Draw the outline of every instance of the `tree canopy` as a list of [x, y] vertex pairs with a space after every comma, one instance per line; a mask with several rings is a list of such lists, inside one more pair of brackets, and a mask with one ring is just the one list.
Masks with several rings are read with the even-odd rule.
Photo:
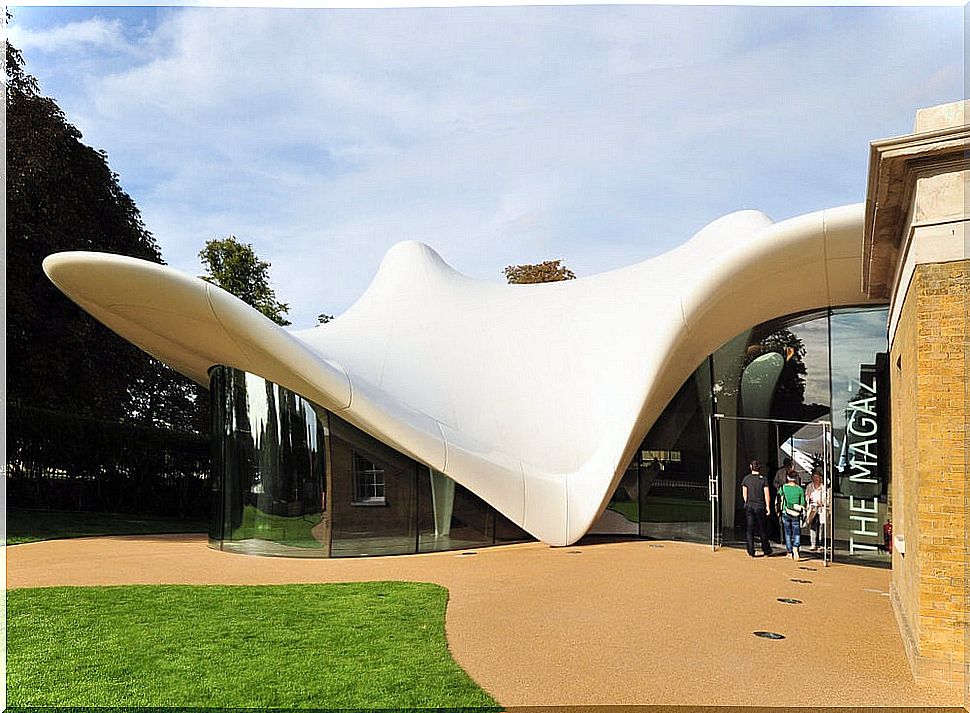
[[567, 267], [561, 264], [562, 260], [558, 259], [534, 264], [510, 265], [503, 270], [509, 284], [528, 284], [552, 282], [575, 279], [576, 275]]
[[241, 243], [231, 235], [223, 239], [214, 239], [207, 241], [199, 256], [207, 272], [202, 278], [215, 284], [239, 298], [279, 325], [284, 326], [291, 324], [285, 317], [289, 310], [288, 304], [279, 302], [273, 289], [270, 284], [269, 271], [271, 263], [258, 259], [251, 244]]
[[113, 333], [72, 303], [43, 275], [42, 260], [52, 253], [69, 250], [91, 250], [127, 255], [158, 263], [163, 263], [157, 243], [142, 222], [138, 209], [108, 165], [106, 154], [82, 143], [80, 134], [52, 99], [41, 95], [36, 79], [26, 72], [21, 52], [6, 42], [7, 192], [7, 313], [8, 397], [11, 403], [100, 418], [196, 431], [201, 428], [196, 386]]

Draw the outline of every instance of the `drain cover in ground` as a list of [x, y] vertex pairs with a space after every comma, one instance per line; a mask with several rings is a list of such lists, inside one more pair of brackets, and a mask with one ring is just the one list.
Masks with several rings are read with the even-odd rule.
[[806, 584], [810, 584], [813, 582], [810, 580], [801, 579], [795, 578], [791, 578], [790, 581], [796, 583]]
[[573, 551], [568, 551], [567, 554], [580, 554], [583, 552], [579, 550], [571, 550]]
[[457, 556], [468, 556], [477, 555], [477, 552], [462, 552]]
[[799, 569], [809, 571], [817, 571], [817, 568], [804, 566], [800, 566]]
[[792, 598], [778, 598], [777, 601], [782, 603], [789, 604], [801, 604], [802, 602], [801, 600]]
[[648, 546], [655, 548], [662, 548], [665, 546], [662, 544], [651, 544]]
[[761, 631], [756, 631], [752, 633], [757, 637], [775, 640], [785, 639], [784, 635], [775, 632]]

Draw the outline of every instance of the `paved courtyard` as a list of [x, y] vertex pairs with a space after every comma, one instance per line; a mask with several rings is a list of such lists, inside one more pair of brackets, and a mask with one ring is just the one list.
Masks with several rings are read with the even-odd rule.
[[[960, 706], [960, 693], [915, 686], [912, 680], [888, 598], [889, 571], [808, 561], [796, 563], [783, 557], [749, 559], [742, 550], [724, 549], [715, 553], [705, 546], [676, 542], [626, 541], [558, 548], [536, 543], [479, 549], [475, 554], [447, 553], [338, 560], [305, 560], [245, 556], [210, 550], [201, 535], [102, 537], [34, 543], [7, 548], [7, 588], [67, 585], [186, 583], [191, 584], [261, 584], [395, 580], [434, 581], [450, 589], [446, 631], [454, 657], [475, 680], [505, 706], [528, 706], [665, 704], [776, 706]], [[754, 637], [753, 631], [777, 632], [787, 637], [779, 641]], [[799, 599], [801, 604], [780, 603], [779, 598]]]

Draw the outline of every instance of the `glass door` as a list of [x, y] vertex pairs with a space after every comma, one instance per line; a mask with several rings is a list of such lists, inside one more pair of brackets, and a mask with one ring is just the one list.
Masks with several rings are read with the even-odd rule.
[[715, 551], [721, 547], [723, 527], [722, 520], [720, 491], [721, 487], [720, 456], [720, 419], [713, 413], [710, 418], [710, 426], [711, 430], [710, 445], [711, 467], [709, 481], [709, 494], [711, 510], [711, 543], [712, 551]]
[[[832, 426], [829, 421], [809, 421], [729, 416], [715, 412], [711, 419], [712, 442], [710, 487], [712, 516], [711, 544], [715, 549], [721, 545], [724, 530], [723, 523], [729, 513], [733, 522], [745, 522], [736, 512], [741, 508], [740, 492], [722, 497], [721, 484], [727, 480], [739, 484], [747, 465], [753, 458], [765, 463], [784, 464], [774, 471], [765, 473], [773, 496], [785, 482], [789, 468], [795, 473], [797, 483], [806, 489], [806, 500], [810, 501], [802, 525], [800, 548], [807, 558], [817, 558], [826, 566], [832, 561], [833, 537], [831, 496], [833, 467]], [[773, 452], [764, 453], [750, 448], [751, 443], [764, 443], [766, 434], [774, 445]], [[769, 531], [782, 542], [780, 526]], [[732, 465], [738, 472], [730, 479], [725, 477]], [[777, 521], [778, 506], [774, 503], [772, 517]], [[741, 540], [741, 532], [734, 532], [734, 540]]]

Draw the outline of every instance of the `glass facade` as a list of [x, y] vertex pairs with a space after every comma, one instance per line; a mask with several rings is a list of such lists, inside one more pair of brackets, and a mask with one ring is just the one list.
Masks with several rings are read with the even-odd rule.
[[[716, 351], [695, 370], [647, 434], [602, 517], [591, 530], [592, 534], [633, 534], [646, 537], [704, 542], [744, 540], [740, 482], [751, 459], [760, 460], [771, 482], [789, 457], [803, 485], [809, 481], [813, 469], [821, 464], [826, 450], [823, 438], [830, 422], [832, 438], [832, 513], [835, 557], [854, 561], [889, 565], [882, 529], [892, 515], [888, 498], [890, 474], [886, 321], [887, 310], [882, 307], [815, 311], [773, 320], [739, 334]], [[712, 508], [711, 490], [719, 493]]]
[[416, 551], [417, 533], [417, 482], [420, 474], [427, 478], [428, 469], [387, 446], [331, 413], [326, 413], [330, 433], [331, 551], [332, 557], [412, 553]]
[[331, 412], [290, 391], [257, 376], [226, 367], [216, 367], [209, 371], [213, 421], [213, 508], [209, 536], [211, 546], [234, 552], [299, 557], [334, 557], [398, 554], [460, 549], [533, 539], [526, 533], [497, 513], [494, 509], [462, 486], [378, 441]]
[[[421, 478], [418, 485], [418, 498], [420, 505], [418, 513], [418, 551], [423, 552], [471, 548], [495, 544], [495, 511], [489, 505], [462, 486], [441, 474], [435, 473], [429, 477]], [[523, 532], [519, 539], [532, 539]]]
[[685, 383], [643, 440], [638, 454], [640, 478], [639, 498], [640, 502], [639, 535], [652, 538], [702, 541], [711, 537], [711, 511], [709, 493], [710, 461], [709, 434], [712, 403], [709, 364], [703, 364]]
[[888, 356], [886, 345], [886, 310], [843, 310], [833, 313], [831, 320], [831, 350], [832, 372], [831, 395], [835, 469], [833, 485], [833, 519], [836, 554], [857, 561], [872, 561], [889, 565], [890, 556], [886, 548], [888, 537], [884, 532], [884, 525], [891, 521], [891, 504], [888, 499], [891, 474]]
[[235, 370], [216, 368], [210, 372], [210, 395], [213, 407], [213, 469], [214, 509], [209, 539], [234, 544], [227, 549], [268, 554], [286, 553], [295, 556], [327, 556], [329, 551], [328, 462], [326, 442], [328, 438], [326, 414], [319, 414], [308, 401], [258, 377]]
[[[743, 539], [744, 522], [740, 484], [751, 459], [760, 460], [774, 496], [774, 478], [786, 459], [791, 458], [802, 482], [807, 480], [822, 451], [821, 426], [802, 425], [830, 420], [829, 311], [821, 311], [770, 321], [740, 335], [716, 351], [711, 357], [715, 374], [714, 395], [717, 412], [725, 417], [719, 423], [719, 471], [721, 479], [721, 516], [727, 539]], [[779, 532], [773, 519], [770, 523], [773, 536]]]
[[[862, 562], [889, 563], [882, 529], [892, 515], [888, 499], [890, 472], [885, 307], [814, 311], [768, 322], [739, 334], [708, 357], [685, 382], [643, 440], [604, 512], [589, 533], [704, 542], [744, 539], [740, 482], [751, 459], [759, 459], [771, 481], [789, 457], [804, 485], [829, 450], [823, 439], [831, 423], [832, 515], [835, 556]], [[219, 366], [210, 373], [213, 421], [213, 511], [210, 538], [214, 546], [233, 551], [291, 556], [330, 557], [397, 554], [462, 549], [533, 539], [463, 486], [393, 449], [325, 409], [258, 376]]]

